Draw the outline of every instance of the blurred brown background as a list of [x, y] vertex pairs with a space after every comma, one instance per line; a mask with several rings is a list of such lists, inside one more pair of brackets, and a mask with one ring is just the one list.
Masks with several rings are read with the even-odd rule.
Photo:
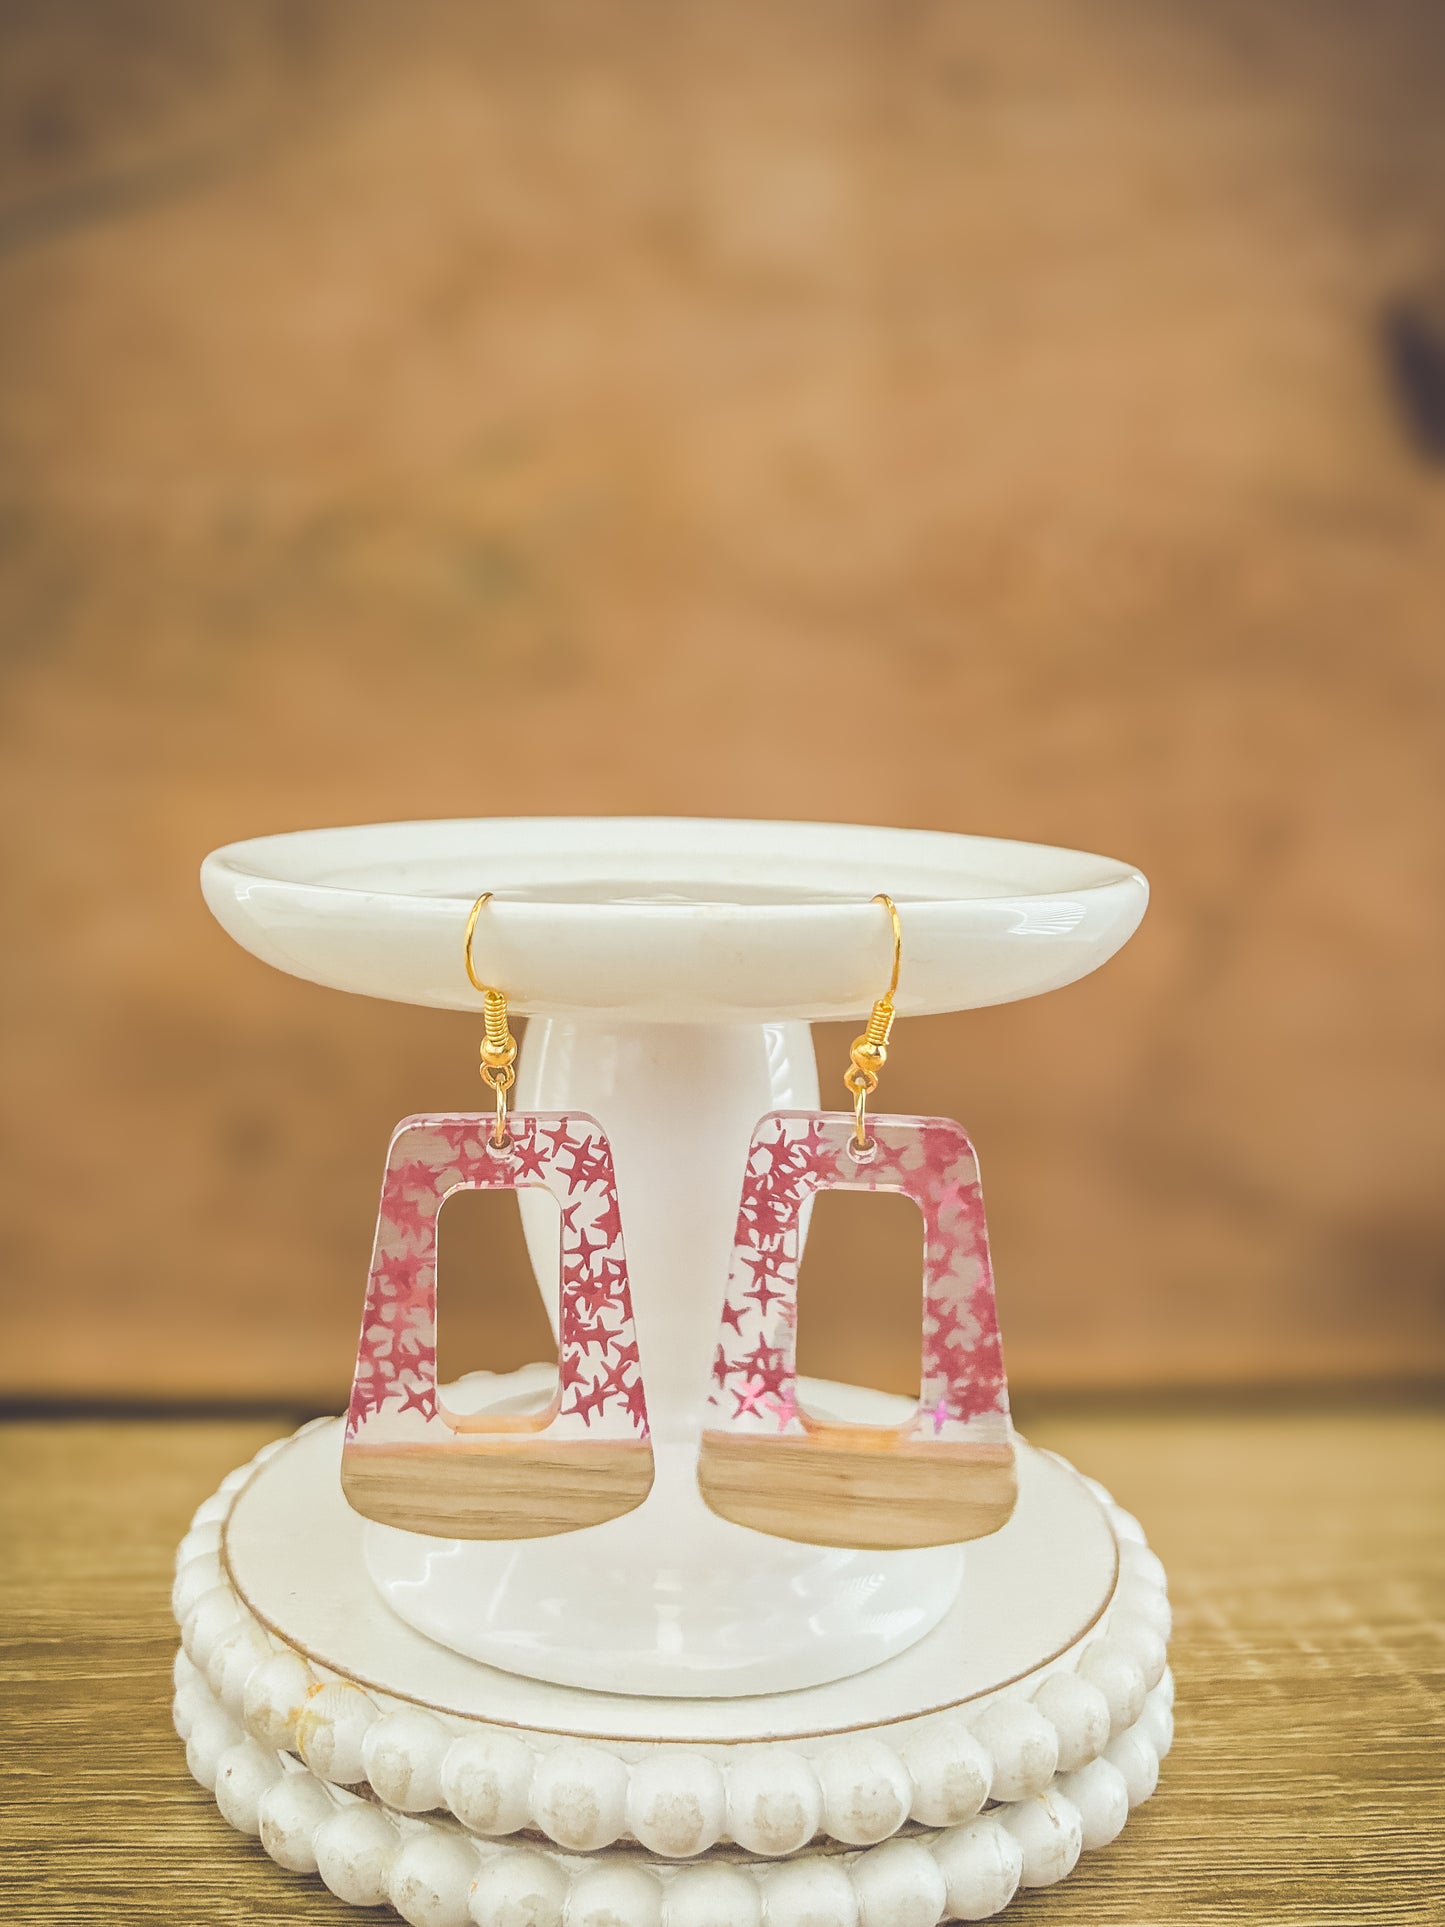
[[[1421, 4], [763, 0], [558, 5], [5, 1], [0, 7], [0, 564], [6, 872], [3, 1390], [22, 1399], [262, 1399], [334, 1405], [348, 1376], [385, 1137], [399, 1114], [473, 1100], [473, 1027], [463, 1019], [350, 1000], [265, 971], [208, 923], [194, 871], [220, 841], [315, 824], [513, 809], [857, 818], [1064, 842], [1135, 860], [1156, 886], [1141, 935], [1100, 975], [1056, 997], [900, 1030], [889, 1104], [961, 1115], [982, 1147], [1015, 1389], [1426, 1378], [1445, 1371], [1441, 694], [1445, 585], [1445, 14]], [[834, 1367], [866, 1375], [876, 1349], [865, 1243], [838, 1240]], [[504, 1347], [535, 1350], [521, 1284], [499, 1319]], [[821, 1039], [831, 1088], [843, 1038]]]

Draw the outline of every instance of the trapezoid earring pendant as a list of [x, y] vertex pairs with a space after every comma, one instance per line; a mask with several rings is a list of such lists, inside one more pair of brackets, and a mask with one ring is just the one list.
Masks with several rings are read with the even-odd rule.
[[[500, 993], [491, 991], [482, 1074], [497, 1095], [496, 1117], [455, 1114], [409, 1117], [397, 1127], [389, 1148], [342, 1454], [341, 1484], [352, 1509], [371, 1519], [419, 1533], [465, 1539], [507, 1539], [558, 1534], [600, 1523], [641, 1505], [653, 1483], [653, 1462], [611, 1148], [600, 1123], [581, 1112], [506, 1114], [505, 1098], [515, 1051]], [[437, 1217], [446, 1197], [461, 1189], [510, 1190], [545, 1187], [560, 1206], [559, 1346], [557, 1388], [545, 1409], [527, 1414], [454, 1413], [446, 1408], [436, 1383]], [[488, 1050], [497, 1060], [498, 1082], [487, 1079]]]
[[[1014, 1451], [985, 1223], [973, 1147], [960, 1126], [944, 1118], [881, 1117], [871, 1120], [872, 1157], [853, 1161], [853, 1120], [848, 1114], [778, 1112], [760, 1120], [750, 1147], [698, 1467], [701, 1494], [714, 1513], [756, 1530], [803, 1542], [859, 1548], [903, 1548], [963, 1541], [993, 1533], [1010, 1518], [1016, 1497]], [[827, 1188], [901, 1192], [917, 1201], [925, 1219], [921, 1391], [915, 1414], [896, 1428], [840, 1424], [814, 1417], [798, 1404], [796, 1381], [797, 1290], [803, 1207], [812, 1194]]]
[[[893, 981], [855, 1046], [847, 1085], [855, 1096], [855, 1113], [775, 1112], [762, 1117], [751, 1139], [698, 1465], [699, 1490], [713, 1512], [755, 1530], [802, 1542], [856, 1548], [903, 1548], [959, 1542], [993, 1533], [1010, 1518], [1017, 1494], [1014, 1451], [989, 1249], [975, 1154], [963, 1128], [950, 1119], [894, 1116], [866, 1120], [866, 1101], [885, 1059], [897, 965]], [[918, 1203], [923, 1217], [922, 1361], [919, 1403], [896, 1428], [836, 1423], [809, 1413], [799, 1405], [796, 1380], [797, 1292], [805, 1206], [826, 1188], [900, 1192]]]

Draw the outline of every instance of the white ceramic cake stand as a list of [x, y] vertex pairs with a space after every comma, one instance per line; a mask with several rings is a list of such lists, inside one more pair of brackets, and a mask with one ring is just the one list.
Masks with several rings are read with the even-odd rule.
[[[887, 920], [870, 897], [886, 889], [900, 906], [905, 947], [897, 1004], [901, 1017], [1002, 1003], [1068, 984], [1105, 962], [1135, 930], [1148, 900], [1145, 880], [1127, 865], [1065, 849], [971, 837], [833, 825], [688, 820], [506, 818], [340, 828], [236, 843], [207, 858], [201, 876], [208, 905], [238, 942], [281, 970], [340, 989], [447, 1009], [479, 1008], [463, 968], [463, 924], [474, 897], [492, 891], [474, 947], [480, 975], [506, 990], [513, 1012], [530, 1018], [514, 1100], [518, 1109], [579, 1107], [603, 1120], [614, 1149], [657, 1467], [654, 1491], [634, 1513], [584, 1532], [514, 1543], [440, 1541], [369, 1525], [364, 1536], [365, 1571], [394, 1613], [444, 1648], [519, 1676], [609, 1694], [688, 1697], [777, 1694], [848, 1678], [910, 1648], [950, 1612], [963, 1580], [964, 1552], [952, 1547], [886, 1554], [803, 1547], [749, 1533], [712, 1516], [697, 1497], [693, 1469], [746, 1148], [761, 1112], [819, 1102], [809, 1023], [863, 1017], [886, 980], [891, 953]], [[536, 1215], [527, 1228], [551, 1313], [556, 1259]], [[307, 1517], [307, 1492], [276, 1485], [278, 1532]], [[311, 1453], [294, 1477], [326, 1484], [336, 1476], [330, 1456]], [[1049, 1574], [1051, 1595], [1069, 1591], [1068, 1570]], [[953, 1111], [961, 1094], [939, 1090], [936, 1109]], [[434, 1094], [417, 1089], [415, 1109], [432, 1108]]]

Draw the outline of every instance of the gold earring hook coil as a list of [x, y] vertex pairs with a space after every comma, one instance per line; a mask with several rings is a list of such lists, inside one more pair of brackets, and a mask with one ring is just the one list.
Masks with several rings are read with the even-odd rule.
[[473, 959], [473, 940], [480, 912], [494, 894], [488, 891], [481, 894], [472, 905], [467, 919], [464, 940], [464, 962], [469, 983], [482, 995], [484, 1035], [480, 1048], [480, 1077], [495, 1096], [495, 1124], [491, 1139], [493, 1146], [500, 1150], [507, 1145], [506, 1121], [508, 1092], [515, 1081], [516, 1040], [510, 1031], [505, 993], [478, 978]]
[[889, 1039], [895, 1015], [893, 999], [897, 990], [901, 965], [901, 921], [894, 900], [885, 893], [877, 893], [871, 902], [883, 904], [889, 914], [893, 945], [892, 966], [888, 988], [874, 1004], [864, 1031], [850, 1046], [850, 1063], [843, 1080], [854, 1100], [854, 1150], [860, 1154], [870, 1149], [866, 1123], [867, 1098], [877, 1089], [881, 1072], [887, 1060]]

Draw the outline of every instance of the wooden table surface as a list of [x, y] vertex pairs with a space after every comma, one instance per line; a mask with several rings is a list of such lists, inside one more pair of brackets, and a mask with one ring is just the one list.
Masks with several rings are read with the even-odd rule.
[[[1445, 1921], [1445, 1837], [1442, 1606], [1445, 1590], [1445, 1415], [1417, 1403], [1406, 1409], [1040, 1411], [1027, 1416], [1032, 1437], [1071, 1456], [1139, 1514], [1170, 1570], [1176, 1615], [1177, 1739], [1154, 1800], [1134, 1815], [1119, 1843], [1085, 1859], [1063, 1887], [1021, 1896], [1008, 1919], [1076, 1927], [1267, 1922], [1276, 1927]], [[278, 1871], [254, 1842], [231, 1831], [189, 1776], [168, 1715], [175, 1634], [167, 1608], [172, 1551], [193, 1508], [228, 1470], [285, 1427], [272, 1420], [30, 1419], [0, 1426], [0, 1662], [1, 1918], [8, 1922], [342, 1922], [354, 1916], [318, 1884]]]

